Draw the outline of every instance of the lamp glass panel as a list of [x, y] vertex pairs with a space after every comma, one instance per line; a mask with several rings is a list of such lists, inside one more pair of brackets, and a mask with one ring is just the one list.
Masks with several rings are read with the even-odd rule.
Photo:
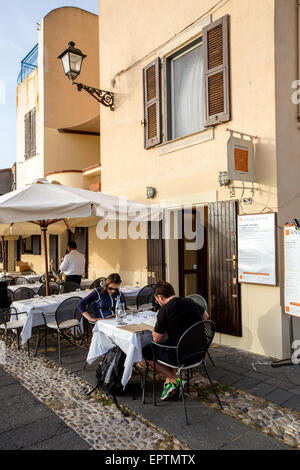
[[70, 67], [72, 72], [75, 72], [79, 74], [81, 70], [82, 60], [82, 56], [73, 53], [69, 53], [70, 59]]
[[69, 53], [66, 53], [62, 58], [62, 62], [64, 70], [66, 75], [70, 72], [70, 66], [69, 57]]

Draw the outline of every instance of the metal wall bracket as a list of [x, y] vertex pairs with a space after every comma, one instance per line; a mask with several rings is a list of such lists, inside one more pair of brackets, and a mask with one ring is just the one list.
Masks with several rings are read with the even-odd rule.
[[108, 91], [103, 90], [93, 87], [88, 86], [81, 83], [72, 82], [77, 86], [77, 89], [80, 93], [83, 89], [87, 92], [95, 99], [100, 103], [106, 107], [108, 107], [113, 111], [115, 110], [114, 101], [114, 94]]

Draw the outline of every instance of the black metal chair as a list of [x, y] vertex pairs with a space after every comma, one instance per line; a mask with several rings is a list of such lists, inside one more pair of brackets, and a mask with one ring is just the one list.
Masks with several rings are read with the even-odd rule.
[[65, 282], [62, 287], [62, 292], [65, 293], [69, 293], [74, 292], [78, 290], [81, 290], [80, 285], [76, 283], [72, 282]]
[[[87, 344], [89, 344], [89, 339], [92, 335], [93, 329], [95, 327], [95, 323], [90, 321], [87, 319], [83, 317], [84, 331], [84, 337], [86, 337]], [[92, 316], [94, 316], [95, 312], [94, 311], [94, 303], [92, 302], [86, 306], [86, 311]], [[88, 364], [86, 360], [83, 369], [84, 371]]]
[[[50, 294], [48, 295], [57, 295], [60, 293], [60, 289], [57, 283], [53, 282], [50, 282], [49, 285], [49, 290]], [[39, 289], [37, 293], [37, 295], [41, 296], [46, 297], [46, 283], [44, 283]]]
[[[56, 310], [55, 315], [55, 320], [53, 320], [53, 314], [49, 314], [43, 313], [44, 324], [45, 352], [47, 357], [47, 333], [51, 331], [57, 333], [58, 337], [58, 357], [60, 365], [61, 363], [61, 338], [63, 338], [76, 347], [76, 331], [80, 330], [81, 314], [77, 308], [80, 301], [82, 300], [81, 297], [71, 297], [61, 303]], [[42, 329], [39, 326], [38, 331], [35, 355], [37, 355], [37, 352], [42, 339], [40, 334]], [[67, 335], [73, 329], [73, 338]], [[83, 343], [83, 335], [80, 331], [81, 341]]]
[[26, 285], [30, 284], [30, 282], [27, 278], [21, 276], [13, 278], [12, 283], [11, 281], [10, 285], [17, 285], [15, 286], [19, 285], [21, 286], [22, 285]]
[[5, 282], [0, 282], [0, 309], [4, 309], [4, 310], [9, 308], [12, 300], [9, 294], [9, 292], [7, 286]]
[[14, 279], [13, 277], [9, 276], [3, 276], [1, 279], [2, 282], [6, 282], [7, 287], [8, 286], [12, 284], [11, 283]]
[[106, 280], [106, 278], [105, 277], [101, 277], [99, 278], [92, 283], [89, 288], [92, 289], [98, 288], [100, 287], [104, 288]]
[[[8, 333], [11, 332], [17, 336], [17, 340], [18, 350], [20, 350], [20, 330], [23, 329], [24, 324], [24, 320], [21, 320], [17, 317], [22, 313], [17, 313], [17, 310], [13, 308], [8, 308], [4, 309], [0, 309], [0, 331], [3, 331], [2, 340], [4, 340]], [[27, 342], [29, 355], [29, 341], [28, 344]]]
[[[152, 341], [153, 361], [153, 402], [156, 407], [156, 363], [157, 363], [176, 369], [181, 381], [181, 393], [184, 409], [186, 421], [186, 424], [189, 424], [187, 414], [184, 392], [184, 387], [182, 381], [182, 371], [189, 371], [203, 365], [204, 369], [221, 409], [223, 408], [215, 387], [208, 373], [205, 360], [208, 349], [212, 342], [215, 332], [215, 326], [213, 322], [207, 320], [199, 322], [192, 326], [183, 334], [178, 343], [177, 346], [167, 346], [153, 342]], [[172, 351], [176, 354], [177, 365], [169, 364], [158, 359], [156, 355], [159, 348]], [[145, 403], [145, 391], [147, 376], [149, 369], [148, 363], [147, 365], [142, 386], [143, 388], [143, 403]]]
[[148, 285], [143, 287], [138, 294], [136, 300], [136, 307], [139, 308], [144, 305], [152, 304], [153, 307], [154, 305], [154, 300], [155, 302], [154, 295], [154, 290], [155, 284], [150, 284]]
[[20, 287], [14, 292], [13, 297], [13, 301], [17, 301], [34, 298], [34, 297], [36, 294], [34, 290], [28, 287]]
[[208, 311], [208, 305], [205, 299], [205, 298], [198, 294], [192, 294], [187, 296], [187, 298], [189, 298], [193, 300], [193, 301], [199, 305], [206, 311]]
[[[56, 277], [53, 275], [55, 274], [49, 273], [48, 278], [49, 276], [49, 282], [54, 282], [56, 281]], [[46, 282], [46, 274], [42, 274], [44, 275], [40, 276], [39, 282], [43, 284], [44, 283]]]
[[[191, 299], [206, 311], [208, 312], [208, 306], [207, 302], [204, 297], [198, 294], [192, 294], [186, 297]], [[207, 353], [210, 360], [213, 366], [215, 367], [215, 364], [209, 352], [209, 350]]]

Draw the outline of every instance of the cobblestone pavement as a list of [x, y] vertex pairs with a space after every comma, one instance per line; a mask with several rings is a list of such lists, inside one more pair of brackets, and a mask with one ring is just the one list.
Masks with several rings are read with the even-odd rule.
[[13, 347], [6, 347], [6, 364], [2, 366], [4, 370], [15, 378], [41, 402], [54, 412], [71, 428], [89, 444], [91, 449], [98, 450], [175, 450], [190, 449], [187, 445], [180, 442], [164, 431], [158, 429], [146, 420], [131, 411], [128, 417], [124, 418], [119, 410], [104, 396], [97, 394], [91, 398], [87, 397], [87, 391], [91, 388], [88, 383], [53, 362], [41, 357], [29, 357], [25, 351], [19, 351]]

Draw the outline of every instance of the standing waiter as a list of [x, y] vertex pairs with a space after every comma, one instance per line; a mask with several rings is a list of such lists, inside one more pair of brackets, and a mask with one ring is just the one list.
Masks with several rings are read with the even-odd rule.
[[73, 282], [80, 285], [81, 284], [81, 280], [85, 270], [85, 259], [84, 255], [77, 251], [77, 245], [74, 241], [70, 241], [67, 246], [68, 250], [68, 255], [67, 253], [59, 269], [62, 272], [66, 275], [66, 282]]

